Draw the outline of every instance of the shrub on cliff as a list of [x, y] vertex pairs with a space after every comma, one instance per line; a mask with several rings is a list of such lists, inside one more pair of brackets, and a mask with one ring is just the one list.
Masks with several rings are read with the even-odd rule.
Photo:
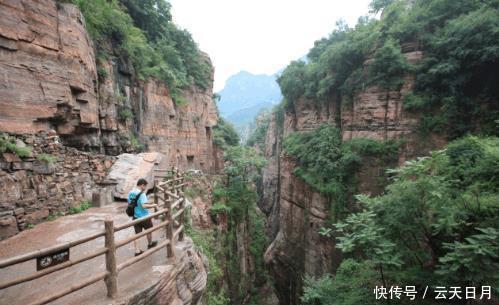
[[479, 138], [470, 136], [451, 143], [444, 150], [433, 152], [430, 156], [407, 162], [405, 166], [391, 171], [396, 176], [383, 195], [371, 197], [360, 195], [356, 198], [366, 207], [364, 211], [351, 215], [334, 226], [337, 245], [348, 256], [375, 262], [387, 285], [415, 285], [420, 288], [427, 285], [456, 286], [463, 287], [489, 285], [498, 288], [499, 280], [497, 274], [489, 271], [499, 269], [499, 221], [499, 154], [499, 138]]
[[[308, 62], [292, 62], [283, 72], [278, 81], [289, 110], [300, 99], [318, 102], [335, 101], [341, 105], [348, 105], [354, 96], [370, 85], [378, 85], [387, 90], [397, 90], [404, 81], [404, 75], [409, 72], [417, 76], [413, 94], [407, 100], [406, 110], [425, 112], [425, 119], [421, 121], [421, 130], [432, 131], [446, 131], [450, 138], [456, 138], [470, 131], [497, 135], [499, 131], [494, 121], [499, 115], [498, 101], [499, 65], [499, 3], [493, 0], [471, 1], [438, 0], [432, 1], [374, 0], [370, 5], [373, 12], [383, 11], [380, 19], [365, 17], [359, 18], [358, 24], [353, 28], [340, 21], [330, 36], [317, 41], [308, 54]], [[423, 60], [413, 66], [407, 63], [400, 47], [408, 43], [423, 51]]]
[[268, 129], [272, 113], [265, 113], [262, 118], [258, 121], [256, 123], [256, 127], [250, 135], [245, 145], [252, 146], [258, 145], [258, 146], [262, 152], [264, 149], [264, 143], [265, 139]]
[[395, 141], [382, 142], [370, 139], [360, 138], [343, 142], [339, 130], [329, 125], [324, 125], [310, 132], [294, 133], [283, 140], [284, 150], [298, 162], [297, 166], [293, 173], [321, 193], [327, 196], [333, 208], [333, 218], [338, 219], [345, 212], [350, 195], [355, 191], [355, 175], [361, 166], [363, 157], [378, 157], [383, 162], [392, 162], [397, 155], [398, 145]]
[[235, 146], [239, 144], [240, 140], [239, 135], [231, 123], [226, 121], [221, 117], [219, 117], [218, 123], [213, 129], [213, 143], [222, 148], [229, 146]]
[[20, 146], [16, 145], [16, 143], [15, 139], [4, 135], [0, 135], [0, 153], [6, 152], [10, 152], [15, 154], [20, 157], [27, 157], [31, 156], [32, 152], [32, 148], [27, 146]]
[[380, 282], [375, 271], [375, 265], [369, 261], [358, 262], [351, 259], [346, 259], [340, 265], [335, 275], [326, 275], [316, 279], [309, 277], [305, 277], [304, 291], [301, 300], [304, 304], [317, 305], [356, 305], [360, 304], [371, 305], [376, 305], [380, 302], [373, 297], [372, 289], [376, 286], [380, 286]]
[[211, 77], [211, 65], [201, 54], [190, 34], [174, 25], [171, 19], [170, 6], [168, 2], [161, 0], [138, 1], [134, 0], [71, 0], [78, 5], [84, 16], [87, 29], [94, 40], [98, 53], [110, 52], [107, 48], [110, 42], [118, 47], [118, 51], [130, 58], [138, 77], [144, 79], [150, 77], [154, 77], [167, 82], [173, 95], [179, 95], [179, 90], [192, 84], [204, 89], [208, 88]]

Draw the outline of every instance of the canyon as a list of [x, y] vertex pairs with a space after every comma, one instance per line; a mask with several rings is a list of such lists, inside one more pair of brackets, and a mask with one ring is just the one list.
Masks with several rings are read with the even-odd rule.
[[[301, 98], [280, 117], [277, 112], [271, 116], [264, 142], [264, 156], [269, 161], [262, 174], [262, 195], [259, 205], [267, 216], [266, 232], [272, 242], [265, 252], [265, 262], [274, 280], [280, 304], [301, 304], [300, 299], [303, 289], [303, 279], [305, 275], [320, 276], [326, 273], [334, 273], [342, 260], [342, 253], [336, 246], [334, 240], [319, 233], [321, 228], [326, 227], [331, 216], [331, 202], [323, 195], [295, 175], [294, 171], [297, 165], [294, 159], [283, 151], [282, 140], [292, 133], [311, 131], [325, 124], [339, 128], [344, 141], [356, 138], [367, 138], [381, 141], [392, 140], [403, 140], [396, 161], [391, 163], [390, 167], [401, 166], [405, 161], [427, 154], [431, 150], [443, 147], [447, 142], [444, 136], [435, 134], [422, 139], [416, 130], [421, 116], [405, 111], [403, 106], [405, 95], [411, 92], [414, 84], [414, 76], [407, 75], [400, 90], [388, 91], [377, 86], [370, 86], [355, 95], [352, 104], [344, 107], [339, 106], [342, 97], [332, 97], [324, 104]], [[383, 191], [384, 186], [381, 181], [387, 166], [381, 166], [375, 158], [366, 158], [360, 170], [356, 175], [357, 187], [354, 192], [361, 194], [378, 195]], [[416, 44], [407, 44], [402, 46], [403, 54], [408, 62], [413, 64], [422, 59], [423, 53]], [[372, 60], [368, 58], [364, 63], [366, 70]]]
[[[92, 226], [94, 221], [110, 215], [124, 223], [129, 220], [122, 211], [129, 191], [140, 177], [149, 179], [149, 191], [157, 191], [154, 173], [176, 168], [187, 173], [185, 195], [189, 202], [185, 226], [187, 241], [177, 245], [178, 259], [173, 265], [157, 260], [155, 281], [141, 291], [120, 300], [120, 304], [249, 305], [292, 305], [313, 304], [303, 300], [308, 281], [337, 273], [344, 261], [369, 259], [343, 251], [333, 225], [351, 215], [360, 214], [366, 206], [355, 195], [382, 196], [397, 173], [386, 171], [430, 155], [449, 144], [451, 130], [457, 120], [464, 122], [455, 139], [469, 133], [492, 138], [497, 107], [494, 103], [494, 89], [474, 90], [475, 83], [449, 86], [449, 92], [464, 87], [462, 95], [447, 93], [442, 83], [434, 93], [435, 78], [452, 82], [445, 64], [441, 76], [431, 67], [431, 73], [424, 74], [423, 67], [444, 50], [435, 51], [405, 23], [407, 33], [386, 35], [384, 26], [391, 28], [393, 15], [409, 13], [413, 6], [428, 4], [409, 1], [386, 5], [379, 19], [360, 19], [355, 28], [336, 28], [329, 38], [317, 41], [305, 61], [293, 61], [277, 78], [283, 99], [272, 111], [263, 113], [255, 121], [257, 137], [249, 136], [253, 144], [244, 145], [232, 126], [220, 119], [213, 91], [214, 69], [208, 55], [194, 47], [198, 59], [210, 69], [204, 86], [195, 81], [202, 73], [185, 68], [185, 76], [169, 65], [168, 60], [190, 48], [166, 41], [176, 35], [157, 40], [146, 24], [165, 11], [151, 2], [131, 1], [91, 2], [125, 19], [125, 29], [104, 29], [101, 36], [95, 36], [95, 21], [80, 1], [36, 0], [0, 0], [0, 187], [5, 193], [0, 199], [0, 239], [4, 246], [3, 254], [16, 255], [11, 248], [26, 239], [35, 245], [45, 229], [69, 230], [76, 224]], [[286, 139], [311, 134], [324, 127], [338, 132], [338, 156], [351, 141], [362, 140], [369, 144], [397, 146], [395, 156], [386, 157], [374, 154], [352, 154], [358, 167], [337, 184], [349, 183], [341, 195], [348, 196], [346, 212], [340, 216], [333, 197], [302, 175], [304, 163], [286, 147]], [[410, 241], [409, 250], [420, 247], [423, 257], [430, 252], [430, 265], [419, 258], [405, 261], [406, 265], [433, 273], [438, 260], [429, 241], [436, 236], [426, 232]], [[465, 143], [445, 157], [449, 164], [470, 157], [469, 167], [488, 154], [475, 148], [495, 147], [488, 142], [482, 145]], [[125, 49], [126, 38], [136, 38], [165, 59], [149, 62], [151, 73], [145, 75], [135, 52], [147, 49]], [[494, 207], [495, 190], [487, 190], [477, 210]], [[151, 16], [135, 16], [132, 4], [151, 5]], [[471, 230], [452, 233], [467, 241]], [[458, 171], [456, 180], [439, 172], [443, 178], [465, 184]], [[493, 83], [498, 73], [487, 71], [487, 83]], [[496, 173], [484, 171], [483, 176], [493, 182]], [[174, 27], [168, 6], [165, 23]], [[439, 249], [447, 254], [448, 243], [439, 241]], [[492, 209], [482, 214], [487, 221], [495, 215]], [[332, 153], [319, 156], [338, 161]], [[477, 72], [461, 63], [457, 68]], [[381, 284], [375, 275], [369, 284]], [[188, 85], [177, 86], [184, 76]], [[480, 84], [480, 77], [467, 77]], [[376, 65], [392, 72], [375, 70]], [[464, 15], [457, 7], [455, 16]], [[434, 126], [423, 131], [423, 124]]]

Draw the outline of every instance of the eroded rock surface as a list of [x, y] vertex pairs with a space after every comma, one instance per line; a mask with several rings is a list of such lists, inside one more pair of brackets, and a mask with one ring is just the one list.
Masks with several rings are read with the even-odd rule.
[[[414, 78], [408, 74], [401, 89], [397, 91], [388, 91], [376, 86], [367, 87], [356, 96], [350, 106], [340, 107], [337, 99], [342, 97], [332, 97], [327, 103], [321, 104], [301, 99], [293, 104], [293, 108], [286, 111], [281, 126], [274, 116], [269, 125], [265, 141], [264, 157], [270, 161], [263, 171], [263, 193], [259, 206], [267, 215], [267, 234], [273, 240], [265, 254], [265, 261], [275, 281], [278, 296], [281, 304], [297, 305], [302, 292], [304, 274], [319, 276], [325, 273], [332, 273], [341, 264], [341, 253], [335, 248], [334, 240], [321, 236], [318, 232], [320, 228], [326, 226], [331, 212], [328, 200], [293, 174], [296, 165], [293, 160], [282, 151], [282, 139], [294, 132], [310, 131], [326, 123], [341, 129], [343, 139], [347, 140], [358, 137], [365, 137], [378, 140], [403, 139], [405, 144], [400, 149], [398, 159], [399, 165], [408, 159], [425, 154], [430, 150], [445, 145], [445, 140], [437, 136], [431, 136], [429, 142], [421, 142], [417, 134], [416, 129], [420, 118], [403, 110], [404, 96], [413, 89]], [[365, 160], [364, 165], [356, 177], [358, 193], [378, 194], [382, 189], [377, 181], [384, 171], [376, 163]], [[412, 63], [421, 59], [423, 54], [414, 43], [402, 47], [405, 57]], [[364, 65], [370, 65], [368, 59]]]
[[174, 265], [157, 266], [155, 271], [163, 273], [157, 282], [124, 301], [118, 302], [121, 305], [202, 305], [201, 300], [207, 284], [207, 270], [205, 266], [205, 258], [195, 247], [190, 238], [186, 238], [186, 240], [176, 245], [177, 260]]
[[[28, 0], [18, 1], [6, 0], [0, 2], [0, 99], [0, 131], [21, 134], [35, 133], [41, 130], [56, 130], [64, 144], [83, 150], [113, 155], [127, 152], [156, 151], [166, 155], [168, 165], [183, 169], [194, 168], [209, 172], [215, 171], [219, 166], [214, 158], [218, 156], [216, 148], [212, 147], [212, 129], [219, 118], [212, 97], [212, 86], [202, 89], [193, 86], [184, 90], [181, 95], [185, 105], [178, 105], [173, 102], [169, 89], [165, 83], [152, 79], [143, 82], [137, 78], [132, 64], [109, 43], [109, 54], [116, 54], [101, 62], [99, 67], [101, 78], [97, 73], [97, 67], [92, 41], [86, 31], [84, 18], [75, 5], [49, 0]], [[209, 62], [209, 58], [204, 54], [204, 60]]]

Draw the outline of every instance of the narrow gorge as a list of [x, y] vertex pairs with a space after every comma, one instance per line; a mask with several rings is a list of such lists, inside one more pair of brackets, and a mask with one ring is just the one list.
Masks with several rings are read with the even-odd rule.
[[[161, 0], [0, 0], [0, 189], [0, 266], [7, 266], [12, 257], [97, 232], [111, 218], [121, 225], [129, 221], [124, 212], [125, 200], [139, 177], [148, 180], [149, 200], [157, 200], [158, 183], [175, 179], [179, 170], [186, 175], [179, 191], [164, 197], [185, 196], [185, 214], [174, 224], [186, 232], [186, 240], [176, 243], [174, 260], [165, 262], [162, 249], [134, 269], [117, 280], [122, 287], [117, 298], [107, 298], [102, 282], [49, 304], [210, 305], [485, 304], [499, 304], [499, 46], [499, 7], [496, 1], [408, 0], [372, 0], [368, 12], [353, 25], [339, 20], [328, 37], [318, 39], [303, 59], [293, 61], [276, 75], [283, 100], [270, 111], [260, 111], [244, 144], [234, 127], [219, 113], [214, 85], [216, 68], [190, 35], [173, 21], [171, 3]], [[27, 286], [0, 288], [0, 303], [37, 304], [40, 281], [34, 280]], [[0, 276], [0, 286], [12, 280], [11, 275], [24, 275], [31, 266], [23, 265], [21, 271], [6, 267]], [[76, 273], [87, 277], [110, 261], [106, 253], [106, 260], [96, 261]], [[54, 272], [50, 279], [58, 291], [74, 275]], [[134, 255], [131, 245], [118, 256]], [[414, 288], [415, 299], [408, 298], [407, 288]], [[449, 297], [458, 287], [462, 297]], [[470, 298], [467, 287], [475, 288]]]

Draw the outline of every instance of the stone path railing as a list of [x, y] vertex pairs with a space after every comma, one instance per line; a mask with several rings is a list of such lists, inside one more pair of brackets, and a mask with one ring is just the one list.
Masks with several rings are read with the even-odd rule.
[[[105, 242], [104, 247], [96, 250], [89, 254], [74, 260], [68, 260], [33, 273], [0, 283], [0, 291], [9, 287], [34, 280], [60, 270], [68, 268], [105, 254], [106, 271], [98, 273], [81, 281], [31, 303], [28, 305], [39, 305], [46, 304], [102, 280], [106, 283], [108, 297], [114, 299], [118, 296], [117, 278], [120, 271], [142, 260], [166, 246], [168, 259], [173, 259], [175, 254], [173, 250], [176, 238], [181, 242], [184, 238], [184, 225], [185, 199], [182, 193], [186, 185], [184, 174], [175, 169], [171, 170], [156, 170], [163, 178], [170, 173], [168, 181], [158, 181], [155, 176], [154, 189], [154, 202], [158, 204], [158, 209], [146, 217], [138, 219], [119, 225], [114, 225], [113, 219], [105, 219], [104, 224], [104, 230], [86, 237], [23, 254], [0, 261], [0, 269], [6, 268], [32, 260], [37, 260], [38, 265], [40, 258], [48, 258], [52, 260], [54, 255], [67, 253], [68, 257], [70, 249], [82, 244], [104, 237]], [[116, 253], [117, 249], [159, 229], [164, 229], [167, 237], [156, 246], [137, 256], [120, 263], [116, 259]], [[117, 241], [114, 234], [146, 220], [161, 217], [161, 223], [155, 225], [151, 228], [122, 240]]]

